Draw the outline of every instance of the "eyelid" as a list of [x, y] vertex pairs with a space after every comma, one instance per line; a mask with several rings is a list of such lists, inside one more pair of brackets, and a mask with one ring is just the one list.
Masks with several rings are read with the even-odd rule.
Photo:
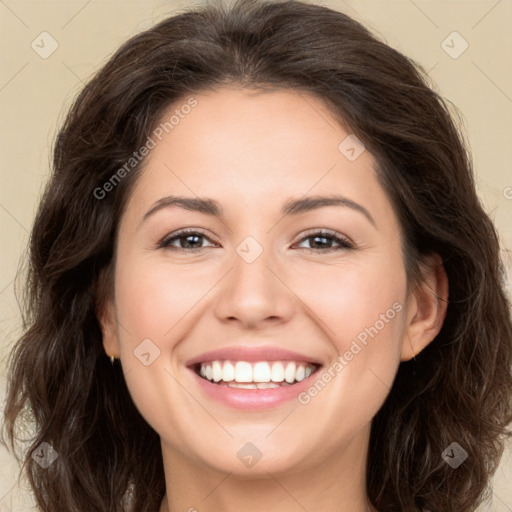
[[[207, 234], [205, 230], [201, 228], [196, 228], [192, 227], [190, 228], [185, 228], [179, 229], [175, 231], [164, 236], [157, 244], [157, 248], [166, 248], [168, 242], [174, 238], [178, 238], [186, 236], [188, 234], [199, 234], [210, 241], [220, 245], [220, 242], [213, 235]], [[188, 251], [185, 249], [181, 249], [181, 250]], [[179, 250], [180, 248], [175, 248]]]
[[[326, 253], [344, 249], [348, 250], [357, 248], [355, 243], [347, 236], [329, 228], [312, 228], [301, 233], [300, 239], [295, 236], [296, 240], [291, 247], [316, 235], [322, 238], [322, 236], [334, 239], [335, 243], [339, 244], [339, 247], [320, 249], [316, 250], [308, 249], [314, 252], [321, 253]], [[188, 227], [180, 229], [167, 235], [158, 242], [157, 248], [161, 248], [165, 249], [171, 246], [168, 243], [174, 239], [178, 239], [184, 237], [188, 234], [197, 234], [202, 236], [209, 241], [219, 245], [221, 244], [214, 236], [207, 234], [205, 230], [201, 228]], [[195, 249], [186, 249], [174, 247], [175, 250], [186, 252], [198, 252], [208, 247], [203, 247]]]
[[322, 235], [330, 236], [334, 238], [339, 238], [345, 241], [351, 245], [355, 246], [354, 242], [347, 236], [334, 230], [327, 228], [313, 228], [300, 233], [300, 236], [295, 243], [302, 241], [304, 239], [317, 234]]

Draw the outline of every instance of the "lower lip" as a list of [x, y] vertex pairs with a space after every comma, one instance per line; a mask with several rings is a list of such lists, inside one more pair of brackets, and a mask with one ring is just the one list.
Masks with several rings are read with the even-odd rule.
[[298, 400], [298, 395], [307, 389], [311, 384], [313, 376], [316, 376], [319, 368], [308, 377], [292, 385], [266, 389], [251, 389], [235, 388], [215, 384], [201, 377], [193, 370], [188, 368], [201, 389], [210, 397], [231, 407], [243, 409], [263, 409], [278, 406], [286, 402], [294, 399]]

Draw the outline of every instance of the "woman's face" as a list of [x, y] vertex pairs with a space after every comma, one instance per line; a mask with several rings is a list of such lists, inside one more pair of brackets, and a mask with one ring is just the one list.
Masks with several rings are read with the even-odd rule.
[[[200, 465], [240, 475], [306, 469], [320, 465], [342, 449], [356, 458], [364, 454], [370, 423], [389, 392], [400, 361], [412, 355], [407, 327], [415, 310], [406, 293], [406, 276], [402, 258], [399, 224], [388, 199], [375, 177], [375, 158], [338, 125], [320, 100], [288, 89], [263, 93], [226, 87], [217, 91], [192, 95], [198, 103], [192, 108], [182, 108], [187, 99], [173, 107], [163, 118], [166, 122], [178, 108], [180, 118], [159, 132], [134, 189], [120, 223], [115, 269], [115, 294], [103, 322], [105, 351], [120, 357], [128, 388], [139, 411], [161, 437], [164, 451]], [[339, 198], [329, 206], [311, 198]], [[190, 204], [171, 202], [170, 196], [185, 198]], [[193, 233], [178, 235], [185, 228]], [[200, 376], [201, 369], [212, 382]]]

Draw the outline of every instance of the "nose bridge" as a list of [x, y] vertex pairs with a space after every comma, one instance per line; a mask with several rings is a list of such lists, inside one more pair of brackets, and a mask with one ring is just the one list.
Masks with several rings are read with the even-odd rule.
[[[268, 237], [261, 241], [257, 240], [254, 236], [249, 235], [235, 248], [236, 256], [233, 260], [233, 267], [232, 284], [235, 288], [232, 292], [239, 294], [239, 299], [244, 303], [259, 303], [263, 301], [268, 302], [272, 296], [272, 292], [276, 285], [271, 281], [276, 279], [268, 268], [273, 266], [275, 259], [272, 253], [272, 248], [270, 243]], [[260, 235], [259, 240], [263, 239]]]
[[217, 304], [216, 313], [220, 319], [235, 318], [245, 324], [257, 325], [267, 319], [288, 319], [292, 311], [292, 307], [290, 294], [286, 287], [276, 275], [279, 273], [277, 261], [272, 251], [272, 246], [268, 236], [261, 242], [253, 236], [249, 235], [236, 246], [232, 262], [232, 268], [223, 285], [221, 295]]

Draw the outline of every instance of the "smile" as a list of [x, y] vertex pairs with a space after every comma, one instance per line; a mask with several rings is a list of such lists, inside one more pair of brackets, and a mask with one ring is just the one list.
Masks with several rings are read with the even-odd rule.
[[184, 363], [192, 380], [192, 387], [196, 389], [209, 400], [213, 400], [230, 408], [256, 411], [280, 406], [294, 401], [310, 384], [315, 375], [323, 365], [321, 361], [310, 354], [301, 353], [275, 346], [248, 346], [240, 344], [225, 347], [197, 355]]
[[317, 365], [303, 362], [293, 361], [259, 361], [255, 362], [223, 360], [215, 360], [196, 364], [194, 369], [202, 378], [218, 385], [244, 389], [269, 389], [293, 385], [310, 376], [316, 370]]

